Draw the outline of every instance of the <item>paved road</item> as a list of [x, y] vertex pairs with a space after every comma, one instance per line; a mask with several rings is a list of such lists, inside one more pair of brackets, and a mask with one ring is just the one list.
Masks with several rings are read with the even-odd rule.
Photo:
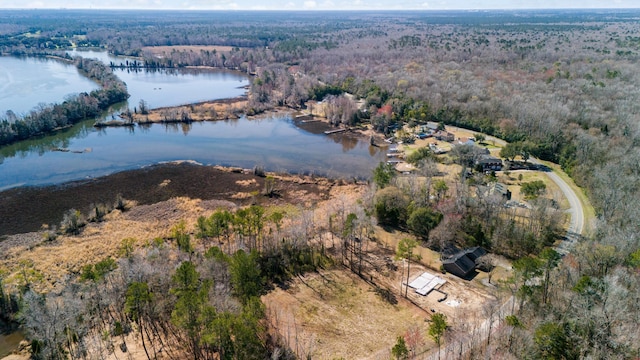
[[[556, 251], [562, 255], [567, 255], [571, 249], [578, 241], [583, 234], [585, 221], [584, 208], [580, 199], [573, 189], [562, 177], [550, 170], [544, 173], [560, 188], [560, 190], [569, 203], [569, 208], [567, 211], [571, 216], [571, 220], [567, 229], [567, 233], [559, 244], [555, 248]], [[541, 163], [536, 159], [531, 159], [531, 162], [538, 164]]]
[[[499, 328], [501, 323], [505, 316], [511, 314], [515, 306], [515, 299], [512, 295], [499, 308], [493, 318], [482, 321], [477, 328], [464, 339], [447, 344], [440, 350], [439, 355], [437, 349], [426, 354], [423, 359], [456, 359], [465, 354], [469, 351], [482, 342], [487, 340], [489, 333], [493, 334]], [[563, 194], [567, 198], [570, 207], [567, 211], [571, 217], [570, 223], [567, 229], [567, 233], [563, 239], [554, 249], [562, 255], [566, 255], [584, 233], [585, 219], [584, 208], [580, 199], [573, 189], [562, 177], [550, 170], [545, 174], [559, 187]], [[500, 139], [490, 136], [486, 136], [486, 141], [495, 141], [496, 144], [503, 146], [507, 143]], [[537, 164], [541, 164], [538, 160], [532, 158], [530, 161]]]
[[[487, 319], [483, 321], [466, 338], [446, 344], [441, 349], [439, 355], [437, 349], [426, 354], [423, 359], [458, 359], [462, 353], [464, 355], [470, 351], [476, 346], [487, 340], [490, 331], [492, 335], [499, 329], [503, 319], [510, 314], [517, 305], [513, 296], [511, 296], [498, 309], [492, 319]], [[558, 175], [551, 171], [545, 173], [560, 189], [569, 202], [570, 208], [566, 211], [570, 214], [571, 218], [566, 234], [562, 241], [555, 247], [556, 251], [562, 255], [566, 255], [577, 242], [583, 233], [585, 220], [584, 209], [579, 198], [571, 186]], [[535, 159], [530, 160], [535, 163], [540, 163]]]
[[564, 239], [555, 248], [557, 252], [563, 255], [566, 255], [583, 234], [585, 223], [584, 209], [578, 195], [574, 192], [573, 188], [566, 183], [560, 176], [553, 172], [549, 171], [546, 174], [561, 190], [569, 203], [570, 207], [567, 211], [571, 216], [571, 220]]

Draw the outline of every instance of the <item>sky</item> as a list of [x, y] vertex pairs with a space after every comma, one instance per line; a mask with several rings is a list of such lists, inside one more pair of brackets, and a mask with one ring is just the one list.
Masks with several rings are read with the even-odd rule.
[[640, 8], [640, 0], [0, 0], [0, 9], [58, 9], [62, 8], [73, 9], [159, 9], [210, 10], [385, 10], [417, 10], [494, 9], [543, 9], [576, 8]]

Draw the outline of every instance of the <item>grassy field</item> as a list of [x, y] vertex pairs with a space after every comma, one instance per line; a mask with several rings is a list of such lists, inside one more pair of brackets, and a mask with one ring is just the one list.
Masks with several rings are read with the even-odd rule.
[[273, 324], [280, 330], [280, 335], [299, 356], [304, 359], [308, 355], [315, 359], [389, 359], [391, 349], [398, 335], [405, 335], [410, 328], [420, 334], [421, 347], [433, 345], [427, 340], [427, 317], [423, 311], [402, 300], [398, 304], [393, 305], [385, 301], [363, 280], [346, 270], [336, 269], [313, 274], [309, 274], [295, 281], [288, 290], [277, 289], [262, 297]]

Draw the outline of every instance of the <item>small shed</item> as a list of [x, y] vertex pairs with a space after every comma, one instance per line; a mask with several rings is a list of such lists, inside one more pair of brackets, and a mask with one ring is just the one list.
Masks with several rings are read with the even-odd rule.
[[499, 182], [495, 182], [491, 187], [489, 191], [489, 194], [496, 194], [501, 196], [507, 200], [511, 200], [512, 193], [511, 192], [505, 184]]

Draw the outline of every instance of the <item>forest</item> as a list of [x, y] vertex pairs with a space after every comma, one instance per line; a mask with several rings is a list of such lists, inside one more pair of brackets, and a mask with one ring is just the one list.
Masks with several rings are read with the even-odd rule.
[[[537, 158], [559, 164], [583, 190], [595, 208], [595, 220], [571, 253], [561, 258], [544, 250], [559, 235], [552, 208], [541, 204], [537, 221], [510, 227], [508, 214], [499, 214], [489, 199], [472, 200], [465, 183], [449, 191], [457, 201], [440, 200], [433, 186], [424, 195], [389, 175], [383, 167], [373, 172], [376, 190], [360, 210], [353, 210], [352, 222], [370, 215], [378, 222], [413, 233], [429, 248], [442, 249], [450, 245], [482, 245], [513, 260], [516, 277], [507, 286], [519, 300], [518, 311], [505, 319], [506, 329], [465, 356], [471, 358], [634, 358], [639, 356], [640, 286], [640, 209], [640, 91], [638, 10], [561, 10], [555, 11], [429, 12], [340, 12], [336, 13], [17, 11], [0, 12], [0, 51], [4, 54], [39, 55], [56, 53], [71, 45], [96, 46], [117, 54], [138, 56], [147, 67], [209, 66], [233, 69], [254, 75], [249, 95], [250, 113], [281, 106], [301, 109], [308, 100], [324, 101], [333, 125], [368, 123], [384, 135], [403, 124], [422, 124], [433, 121], [477, 131], [509, 141], [504, 157]], [[112, 337], [134, 328], [140, 332], [150, 359], [166, 340], [181, 343], [194, 358], [246, 358], [243, 354], [270, 353], [286, 358], [288, 351], [260, 327], [264, 313], [255, 297], [267, 286], [263, 279], [280, 279], [275, 270], [290, 275], [340, 261], [339, 254], [326, 255], [321, 248], [305, 247], [312, 234], [299, 232], [276, 244], [261, 243], [265, 229], [257, 224], [233, 228], [244, 242], [243, 252], [208, 246], [195, 253], [178, 227], [170, 238], [176, 242], [173, 257], [163, 256], [165, 239], [136, 252], [82, 273], [80, 283], [70, 282], [66, 293], [41, 295], [24, 286], [20, 294], [31, 310], [21, 315], [34, 340], [33, 347], [42, 358], [86, 357], [80, 335], [110, 324]], [[50, 311], [61, 304], [87, 309], [101, 325], [51, 322], [63, 327], [45, 335], [28, 325], [33, 319], [65, 313]], [[151, 46], [204, 45], [231, 46], [229, 51], [172, 51], [156, 57]], [[290, 268], [271, 270], [267, 265], [272, 247], [279, 256], [291, 257], [289, 244], [305, 243], [295, 247], [297, 261], [284, 261]], [[340, 217], [345, 247], [358, 253], [348, 241], [355, 241], [347, 212]], [[198, 238], [230, 236], [202, 220]], [[0, 293], [4, 315], [17, 309], [17, 297]], [[90, 305], [62, 301], [80, 291], [86, 294], [82, 301], [96, 301]], [[416, 161], [428, 178], [433, 160]], [[7, 115], [1, 124], [13, 130], [18, 120]], [[247, 268], [259, 268], [263, 274], [242, 274]], [[359, 110], [353, 98], [365, 99], [365, 108]], [[158, 294], [171, 297], [168, 303], [161, 302]], [[459, 165], [464, 166], [462, 154], [456, 154]], [[82, 94], [75, 102], [91, 100]], [[268, 226], [276, 232], [278, 220]], [[243, 276], [261, 280], [257, 285]], [[445, 223], [449, 232], [435, 226]]]

